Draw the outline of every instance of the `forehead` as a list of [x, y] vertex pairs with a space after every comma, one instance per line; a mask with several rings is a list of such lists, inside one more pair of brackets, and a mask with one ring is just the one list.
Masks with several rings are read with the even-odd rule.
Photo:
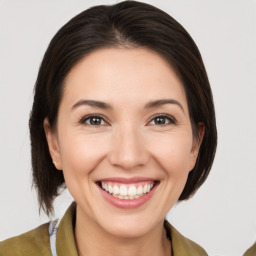
[[161, 55], [148, 49], [142, 48], [105, 48], [94, 51], [82, 59], [78, 64], [73, 67], [66, 78], [63, 100], [76, 101], [79, 97], [92, 98], [109, 102], [132, 102], [148, 100], [153, 100], [157, 98], [171, 97], [180, 101], [186, 105], [186, 99], [184, 89], [182, 84], [172, 67]]

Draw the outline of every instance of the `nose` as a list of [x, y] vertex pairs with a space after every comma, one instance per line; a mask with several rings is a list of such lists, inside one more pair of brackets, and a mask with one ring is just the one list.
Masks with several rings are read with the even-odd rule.
[[126, 127], [121, 128], [116, 131], [113, 136], [112, 144], [113, 146], [111, 151], [109, 155], [109, 160], [112, 165], [120, 168], [126, 170], [131, 170], [145, 165], [149, 159], [149, 154], [147, 151], [146, 146], [143, 139], [143, 134], [134, 127]]

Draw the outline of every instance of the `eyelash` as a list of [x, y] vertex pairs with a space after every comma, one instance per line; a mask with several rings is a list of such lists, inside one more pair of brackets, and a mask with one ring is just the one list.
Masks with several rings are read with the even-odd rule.
[[93, 115], [88, 115], [84, 117], [80, 120], [80, 123], [83, 124], [96, 127], [97, 126], [103, 126], [101, 125], [103, 124], [96, 125], [98, 124], [92, 124], [88, 123], [90, 124], [86, 123], [86, 122], [91, 120], [91, 122], [93, 118], [98, 119], [100, 119], [100, 121], [104, 121], [105, 124], [104, 124], [102, 125], [107, 125], [109, 123], [105, 121], [105, 118], [104, 116], [97, 114], [91, 114]]
[[[88, 115], [82, 118], [79, 123], [87, 125], [96, 127], [97, 126], [104, 126], [110, 124], [106, 121], [104, 120], [107, 119], [103, 116], [98, 114], [91, 114], [93, 115]], [[172, 124], [176, 124], [176, 122], [175, 118], [169, 115], [163, 114], [159, 114], [150, 119], [151, 120], [147, 123], [150, 125], [150, 123], [158, 118], [161, 118], [166, 120], [164, 121], [168, 120], [167, 123], [161, 124], [154, 124], [152, 125], [162, 126], [166, 126]], [[101, 123], [103, 120], [104, 124], [102, 125], [103, 124], [98, 124], [86, 123], [88, 120], [89, 122], [93, 120], [93, 118], [100, 120]]]
[[[169, 121], [167, 122], [169, 123], [159, 124], [157, 125], [159, 126], [165, 126], [173, 124], [176, 124], [176, 119], [173, 117], [169, 115], [165, 114], [160, 114], [156, 115], [151, 119], [149, 123], [153, 122], [151, 121], [158, 119], [156, 118], [161, 118]], [[156, 125], [158, 124], [154, 124]]]

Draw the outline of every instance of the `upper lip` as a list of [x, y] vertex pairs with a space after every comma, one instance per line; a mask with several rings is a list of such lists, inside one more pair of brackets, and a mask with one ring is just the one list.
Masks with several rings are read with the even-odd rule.
[[122, 177], [113, 177], [105, 178], [95, 181], [98, 182], [115, 182], [119, 183], [128, 184], [140, 182], [157, 181], [157, 179], [147, 177], [143, 177], [137, 176], [139, 177], [132, 177], [128, 178]]

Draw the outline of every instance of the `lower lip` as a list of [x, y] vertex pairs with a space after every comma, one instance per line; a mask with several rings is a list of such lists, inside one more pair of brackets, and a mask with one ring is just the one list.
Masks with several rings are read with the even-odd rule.
[[136, 199], [120, 199], [115, 197], [108, 193], [104, 190], [99, 187], [100, 190], [103, 196], [109, 203], [118, 208], [125, 209], [134, 209], [139, 207], [146, 203], [153, 195], [158, 184], [154, 186], [151, 191], [144, 195]]

